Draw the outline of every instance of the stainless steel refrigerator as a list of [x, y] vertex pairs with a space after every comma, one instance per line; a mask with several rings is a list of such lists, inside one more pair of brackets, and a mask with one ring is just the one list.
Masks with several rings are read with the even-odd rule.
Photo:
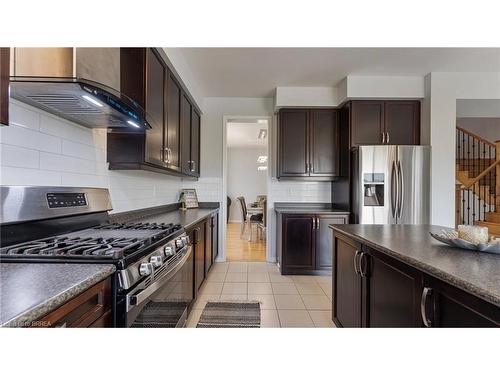
[[430, 146], [361, 146], [353, 151], [352, 178], [352, 188], [351, 192], [354, 222], [364, 224], [429, 224], [430, 200]]

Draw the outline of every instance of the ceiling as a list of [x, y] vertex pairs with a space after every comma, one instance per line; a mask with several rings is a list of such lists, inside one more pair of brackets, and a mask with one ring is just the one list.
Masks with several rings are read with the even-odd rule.
[[270, 97], [274, 95], [274, 91], [277, 86], [325, 87], [334, 86], [347, 75], [387, 75], [400, 76], [404, 75], [423, 76], [431, 72], [500, 72], [500, 48], [179, 48], [204, 97]]
[[267, 137], [263, 139], [259, 139], [258, 136], [261, 129], [268, 129], [267, 120], [262, 120], [266, 123], [248, 122], [232, 122], [228, 123], [227, 130], [227, 147], [234, 147], [245, 148], [260, 147], [264, 148], [267, 147], [268, 140]]

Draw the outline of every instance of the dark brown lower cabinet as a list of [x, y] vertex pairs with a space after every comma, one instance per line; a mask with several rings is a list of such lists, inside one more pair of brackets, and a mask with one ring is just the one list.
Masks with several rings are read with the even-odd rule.
[[332, 293], [334, 297], [334, 301], [332, 309], [334, 323], [339, 327], [344, 327], [353, 328], [362, 326], [361, 315], [362, 288], [361, 279], [354, 264], [357, 257], [361, 250], [361, 244], [340, 236], [335, 236], [333, 252], [334, 256], [333, 277], [333, 286]]
[[328, 226], [332, 224], [348, 224], [348, 215], [327, 213], [321, 214], [297, 213], [278, 214], [278, 221], [279, 225], [278, 234], [278, 256], [282, 274], [305, 274], [320, 273], [324, 271], [330, 272], [332, 268], [332, 233]]
[[500, 327], [500, 308], [457, 288], [424, 273], [385, 254], [345, 236], [334, 232], [333, 249], [333, 302], [332, 311], [334, 323], [339, 327], [491, 327]]
[[418, 327], [422, 325], [420, 314], [420, 301], [422, 286], [422, 274], [418, 271], [369, 248], [364, 247], [359, 259], [359, 269], [363, 282], [363, 302], [365, 302], [362, 316], [363, 326], [370, 327], [402, 327]]
[[212, 229], [212, 265], [214, 262], [218, 255], [218, 246], [219, 242], [218, 229], [218, 213], [215, 214], [210, 217], [210, 225]]
[[213, 236], [212, 217], [210, 217], [207, 221], [205, 225], [206, 229], [205, 244], [205, 264], [204, 271], [205, 277], [207, 277], [211, 267], [213, 263], [213, 257], [212, 253], [213, 249]]
[[427, 276], [424, 279], [424, 287], [421, 300], [422, 308], [422, 316], [425, 326], [432, 327], [448, 327], [452, 328], [469, 327], [500, 327], [500, 309], [476, 297], [466, 293], [448, 284], [434, 278]]
[[44, 317], [36, 321], [35, 327], [112, 327], [111, 292], [111, 278], [107, 278], [88, 289]]
[[206, 222], [204, 221], [195, 226], [192, 230], [192, 235], [189, 237], [192, 238], [192, 243], [194, 247], [194, 257], [195, 279], [195, 296], [200, 288], [205, 278], [205, 249], [206, 245], [205, 240], [205, 232]]

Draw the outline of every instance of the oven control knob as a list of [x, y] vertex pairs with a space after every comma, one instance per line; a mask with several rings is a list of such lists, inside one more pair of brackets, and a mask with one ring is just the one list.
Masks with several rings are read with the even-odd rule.
[[152, 265], [149, 263], [141, 263], [139, 267], [139, 274], [142, 276], [147, 276], [151, 274], [152, 272]]
[[178, 249], [184, 247], [184, 243], [182, 239], [177, 239], [175, 242], [176, 246]]
[[150, 259], [150, 263], [154, 266], [152, 267], [157, 268], [161, 266], [163, 262], [162, 261], [162, 257], [158, 255], [156, 256], [152, 256]]
[[182, 240], [184, 245], [187, 246], [189, 243], [189, 238], [186, 234], [186, 236], [182, 236], [181, 239]]
[[164, 253], [166, 257], [170, 257], [174, 255], [175, 255], [175, 249], [170, 245], [166, 245], [164, 249]]

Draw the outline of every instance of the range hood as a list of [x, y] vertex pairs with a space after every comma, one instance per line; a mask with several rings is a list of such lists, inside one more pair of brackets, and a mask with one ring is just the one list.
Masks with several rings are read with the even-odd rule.
[[137, 102], [120, 92], [120, 48], [12, 48], [11, 56], [10, 87], [10, 97], [86, 127], [93, 128], [118, 128], [137, 131], [150, 129], [145, 111]]

